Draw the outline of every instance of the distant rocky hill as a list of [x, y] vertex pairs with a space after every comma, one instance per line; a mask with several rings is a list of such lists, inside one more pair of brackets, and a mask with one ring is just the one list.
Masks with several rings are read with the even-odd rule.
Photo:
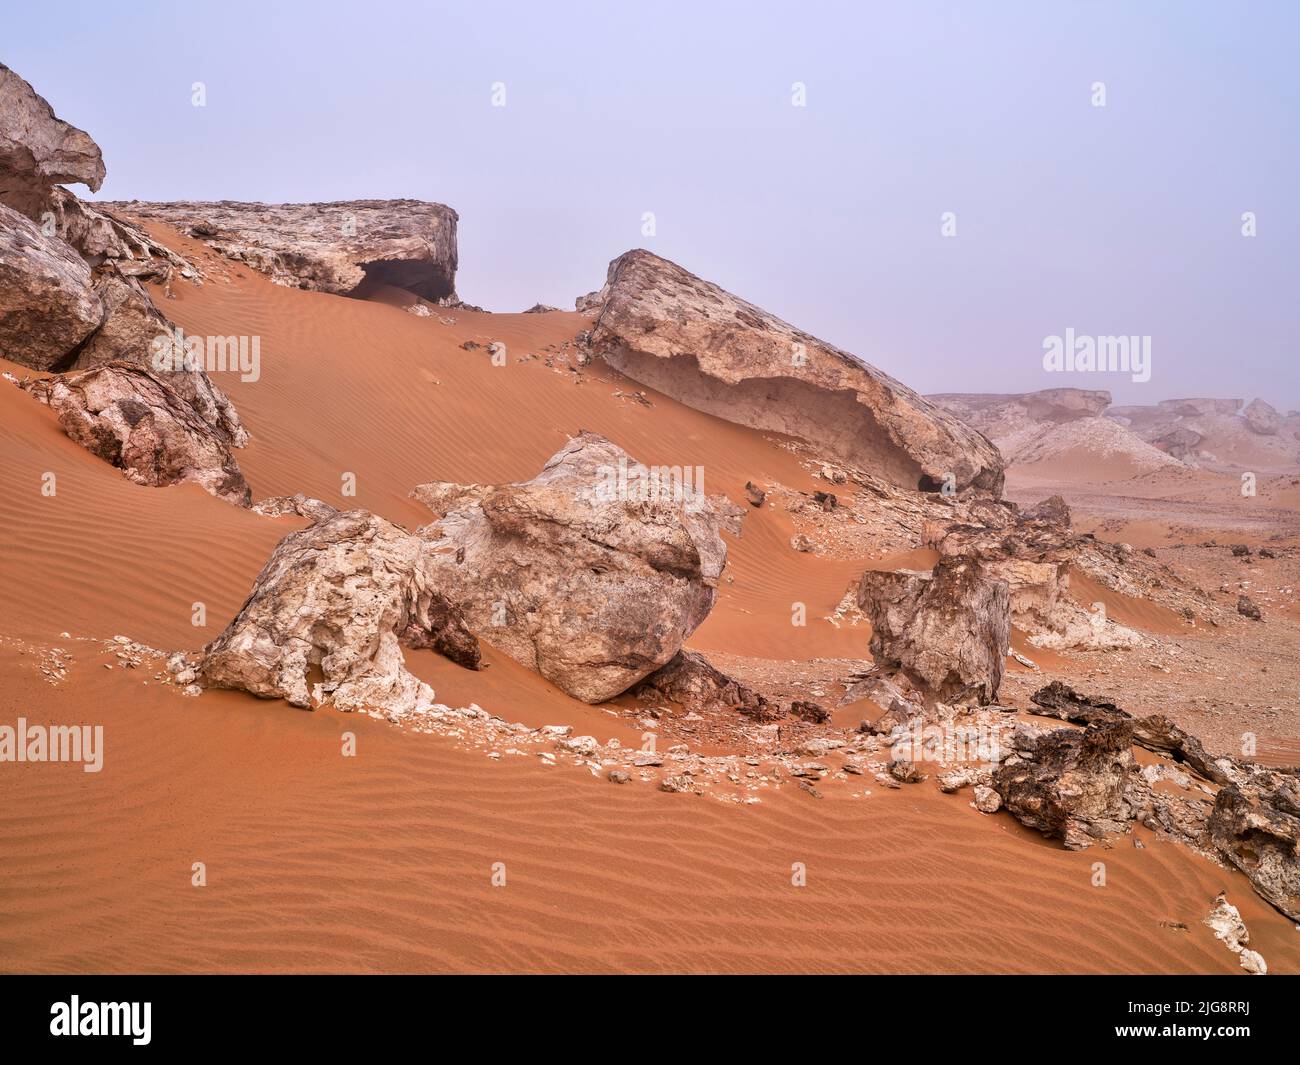
[[1054, 460], [1087, 457], [1109, 463], [1113, 472], [1139, 474], [1162, 468], [1184, 466], [1229, 470], [1300, 466], [1300, 411], [1283, 415], [1261, 398], [1246, 404], [1238, 398], [1197, 397], [1165, 400], [1153, 405], [1112, 406], [1109, 391], [1059, 388], [1023, 394], [938, 394], [927, 397], [989, 437], [997, 445], [1009, 465], [1022, 466]]

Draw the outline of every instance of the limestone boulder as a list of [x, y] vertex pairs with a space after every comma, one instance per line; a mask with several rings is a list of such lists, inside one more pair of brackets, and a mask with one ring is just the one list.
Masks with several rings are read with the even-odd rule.
[[1004, 672], [1005, 658], [1010, 646], [1010, 606], [1008, 582], [990, 576], [981, 562], [968, 556], [944, 556], [929, 573], [903, 570], [894, 572], [866, 571], [857, 585], [857, 602], [873, 627], [869, 650], [879, 666], [901, 668], [911, 680], [945, 703], [972, 701], [987, 704], [996, 698]]
[[245, 604], [224, 632], [205, 649], [198, 669], [205, 686], [243, 690], [265, 698], [282, 698], [296, 706], [313, 709], [327, 700], [340, 711], [373, 710], [399, 715], [433, 707], [434, 691], [407, 670], [402, 646], [433, 648], [471, 669], [479, 665], [478, 643], [464, 625], [458, 610], [435, 586], [428, 568], [428, 544], [405, 530], [364, 510], [340, 511], [283, 538], [262, 570]]
[[538, 476], [527, 482], [491, 486], [438, 483], [420, 486], [412, 494], [439, 517], [419, 532], [433, 545], [437, 585], [456, 603], [477, 635], [579, 699], [593, 703], [612, 698], [671, 661], [711, 609], [727, 552], [720, 533], [733, 519], [717, 503], [691, 487], [641, 475], [652, 472], [602, 436], [584, 431], [549, 459]]

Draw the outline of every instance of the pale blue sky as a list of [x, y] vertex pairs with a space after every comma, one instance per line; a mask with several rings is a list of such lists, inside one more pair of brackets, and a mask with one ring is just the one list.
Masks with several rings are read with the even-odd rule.
[[[1264, 396], [1284, 408], [1300, 408], [1300, 219], [1300, 4], [1283, 2], [765, 3], [536, 3], [136, 2], [24, 4], [6, 12], [0, 57], [102, 145], [109, 173], [101, 198], [302, 201], [405, 196], [446, 202], [460, 212], [460, 295], [494, 310], [519, 310], [539, 300], [565, 307], [601, 282], [609, 259], [642, 245], [874, 363], [923, 391], [1014, 391], [1065, 385], [1111, 388], [1120, 403], [1194, 394]], [[1154, 369], [1147, 385], [1109, 376], [1044, 374], [1042, 340], [1069, 327], [1081, 334], [1150, 334]], [[1256, 212], [1259, 236], [1240, 236], [1242, 212]], [[957, 213], [957, 237], [939, 235], [944, 211]], [[192, 82], [206, 82], [207, 107], [191, 107]], [[807, 84], [807, 107], [790, 106], [794, 81]], [[491, 84], [505, 82], [507, 107], [491, 107]], [[1092, 83], [1105, 82], [1107, 107], [1092, 107]], [[657, 236], [641, 236], [644, 211], [656, 213]]]

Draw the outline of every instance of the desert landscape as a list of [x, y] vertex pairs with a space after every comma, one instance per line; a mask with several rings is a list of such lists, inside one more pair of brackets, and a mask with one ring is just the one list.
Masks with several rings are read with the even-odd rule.
[[106, 175], [101, 145], [16, 71], [0, 65], [0, 678], [0, 969], [7, 973], [881, 973], [1293, 974], [1300, 971], [1300, 411], [1257, 393], [1116, 403], [1106, 387], [923, 395], [878, 368], [648, 249], [621, 249], [568, 308], [488, 312], [459, 298], [456, 206], [401, 198], [304, 203], [93, 201]]

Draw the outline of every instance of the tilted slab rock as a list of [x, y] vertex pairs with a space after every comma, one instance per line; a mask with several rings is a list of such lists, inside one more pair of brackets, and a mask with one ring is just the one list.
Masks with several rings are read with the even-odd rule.
[[1009, 592], [1007, 582], [990, 577], [977, 559], [958, 556], [942, 557], [931, 573], [866, 571], [858, 582], [857, 602], [872, 624], [870, 651], [877, 664], [902, 668], [909, 677], [947, 704], [972, 700], [987, 704], [996, 698], [1004, 672], [1006, 654], [1010, 644]]
[[83, 372], [22, 382], [20, 386], [53, 409], [66, 435], [97, 456], [123, 470], [128, 478], [141, 485], [160, 487], [187, 481], [197, 483], [214, 495], [242, 507], [251, 504], [251, 492], [232, 456], [229, 439], [215, 430], [161, 380], [139, 366], [123, 362], [112, 362]]
[[92, 283], [90, 267], [74, 250], [62, 241], [45, 236], [31, 220], [0, 204], [0, 356], [36, 370], [51, 370], [61, 365], [100, 325], [106, 311]]
[[188, 276], [198, 276], [191, 264], [154, 241], [136, 227], [82, 201], [60, 185], [80, 183], [97, 192], [106, 174], [100, 148], [88, 134], [57, 117], [45, 99], [39, 96], [26, 80], [0, 63], [0, 202], [39, 224], [53, 226], [51, 233], [76, 248], [93, 267], [108, 259], [132, 261], [132, 268], [149, 276], [166, 277], [171, 268], [178, 268]]
[[982, 435], [884, 373], [644, 249], [633, 250], [612, 261], [603, 290], [578, 302], [580, 307], [599, 312], [590, 339], [591, 349], [617, 370], [688, 405], [733, 422], [801, 437], [904, 488], [938, 490], [946, 484], [998, 494], [1003, 484], [1003, 462], [996, 448]]
[[441, 517], [421, 530], [436, 550], [434, 569], [439, 586], [461, 608], [476, 634], [575, 697], [594, 704], [613, 697], [669, 662], [712, 607], [727, 551], [719, 532], [730, 519], [710, 500], [697, 493], [650, 492], [650, 481], [633, 472], [646, 469], [606, 438], [584, 431], [549, 459], [538, 476], [527, 482], [495, 486], [436, 484], [420, 486], [411, 494]]
[[[265, 698], [281, 698], [298, 707], [313, 708], [327, 698], [340, 710], [382, 710], [399, 715], [433, 706], [434, 692], [406, 669], [402, 646], [434, 648], [470, 668], [478, 668], [478, 643], [463, 624], [458, 611], [436, 588], [427, 567], [428, 546], [417, 537], [383, 519], [361, 510], [339, 512], [282, 539], [258, 577], [248, 599], [226, 630], [204, 650], [198, 673], [205, 686], [244, 690]], [[323, 680], [309, 687], [309, 670], [318, 666]]]
[[455, 301], [458, 214], [446, 205], [414, 200], [360, 200], [341, 202], [273, 205], [234, 201], [153, 203], [133, 201], [109, 205], [133, 216], [164, 222], [203, 241], [222, 255], [247, 264], [282, 285], [340, 294], [350, 294], [366, 281], [406, 289], [433, 302]]

